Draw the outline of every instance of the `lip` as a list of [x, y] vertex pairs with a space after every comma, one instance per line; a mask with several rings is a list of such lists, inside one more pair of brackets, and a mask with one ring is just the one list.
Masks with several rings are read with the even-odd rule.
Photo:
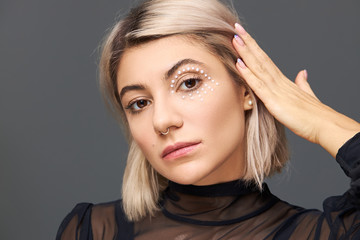
[[201, 142], [178, 142], [180, 143], [176, 143], [165, 148], [161, 155], [162, 158], [168, 160], [177, 158], [188, 154], [197, 147], [200, 143]]

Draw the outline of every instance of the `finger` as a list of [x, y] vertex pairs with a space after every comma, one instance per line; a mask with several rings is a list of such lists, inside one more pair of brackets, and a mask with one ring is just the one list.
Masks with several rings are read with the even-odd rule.
[[260, 99], [261, 99], [267, 95], [268, 89], [267, 85], [252, 72], [240, 58], [238, 58], [236, 65], [236, 67], [238, 70], [240, 74], [240, 75], [246, 82], [249, 86]]
[[256, 42], [245, 30], [241, 25], [235, 23], [235, 30], [238, 35], [235, 35], [233, 43], [234, 47], [248, 67], [260, 78], [264, 78], [269, 74], [272, 76], [276, 76], [281, 72], [268, 56], [259, 46]]
[[238, 53], [242, 60], [239, 64], [239, 66], [244, 66], [246, 65], [248, 69], [246, 69], [250, 71], [260, 80], [258, 81], [263, 81], [268, 82], [272, 80], [271, 75], [265, 67], [264, 64], [265, 61], [261, 61], [251, 52], [250, 51], [248, 47], [247, 47], [239, 36], [235, 35], [234, 39], [233, 40], [233, 45], [235, 49]]
[[243, 40], [239, 35], [235, 35], [233, 41], [233, 45], [235, 49], [242, 58], [243, 60], [246, 64], [253, 72], [256, 75], [260, 78], [265, 78], [268, 73], [271, 69], [272, 68], [266, 67], [266, 62], [269, 61], [269, 60], [260, 54], [260, 49], [255, 50], [251, 50], [249, 43], [245, 44]]
[[307, 71], [305, 70], [303, 70], [298, 73], [296, 78], [295, 79], [295, 83], [299, 88], [307, 93], [318, 100], [319, 100], [314, 93], [309, 84], [307, 80], [308, 76]]

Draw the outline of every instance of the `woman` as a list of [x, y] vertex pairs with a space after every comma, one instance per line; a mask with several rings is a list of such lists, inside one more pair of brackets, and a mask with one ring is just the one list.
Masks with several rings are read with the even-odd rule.
[[[104, 43], [101, 62], [101, 83], [106, 96], [114, 112], [119, 114], [127, 131], [130, 148], [123, 183], [123, 200], [95, 205], [86, 203], [78, 204], [64, 220], [59, 229], [57, 239], [335, 239], [360, 238], [359, 190], [360, 186], [360, 124], [322, 104], [316, 97], [307, 82], [307, 74], [305, 70], [299, 73], [294, 83], [287, 79], [243, 28], [233, 12], [216, 0], [149, 0], [139, 5], [114, 27]], [[352, 181], [351, 189], [342, 196], [327, 199], [324, 204], [324, 212], [297, 207], [280, 200], [271, 194], [263, 179], [282, 169], [288, 158], [285, 135], [282, 124], [301, 137], [320, 145], [335, 157]]]

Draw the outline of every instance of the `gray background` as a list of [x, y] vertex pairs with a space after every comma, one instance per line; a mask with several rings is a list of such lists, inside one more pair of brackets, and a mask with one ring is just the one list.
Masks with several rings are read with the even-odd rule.
[[[109, 201], [119, 198], [122, 175], [127, 148], [120, 129], [105, 108], [98, 90], [97, 77], [98, 46], [107, 29], [113, 24], [115, 17], [124, 12], [131, 5], [131, 1], [104, 1], [88, 0], [84, 1], [24, 0], [1, 0], [0, 5], [0, 239], [53, 239], [61, 221], [77, 202], [85, 201], [96, 202]], [[236, 1], [235, 5], [245, 21], [245, 26], [289, 78], [294, 79], [298, 70], [307, 68], [313, 89], [321, 100], [337, 110], [355, 119], [360, 120], [358, 104], [360, 55], [360, 2], [356, 0], [331, 1], [327, 0], [315, 1], [307, 0], [285, 1], [276, 0]], [[270, 186], [274, 193], [289, 202], [309, 208], [320, 208], [324, 197], [343, 193], [349, 182], [329, 154], [319, 147], [288, 133], [292, 152], [292, 161], [287, 172], [270, 180]]]

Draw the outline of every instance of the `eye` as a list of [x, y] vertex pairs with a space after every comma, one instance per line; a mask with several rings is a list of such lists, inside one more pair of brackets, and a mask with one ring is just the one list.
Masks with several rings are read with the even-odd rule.
[[185, 80], [181, 83], [180, 88], [183, 90], [190, 90], [194, 88], [199, 84], [200, 80], [200, 79], [193, 78]]
[[130, 109], [134, 112], [136, 112], [142, 110], [142, 108], [143, 108], [149, 105], [150, 103], [150, 101], [149, 100], [141, 99], [136, 101], [135, 101], [129, 104], [126, 108], [126, 109]]

